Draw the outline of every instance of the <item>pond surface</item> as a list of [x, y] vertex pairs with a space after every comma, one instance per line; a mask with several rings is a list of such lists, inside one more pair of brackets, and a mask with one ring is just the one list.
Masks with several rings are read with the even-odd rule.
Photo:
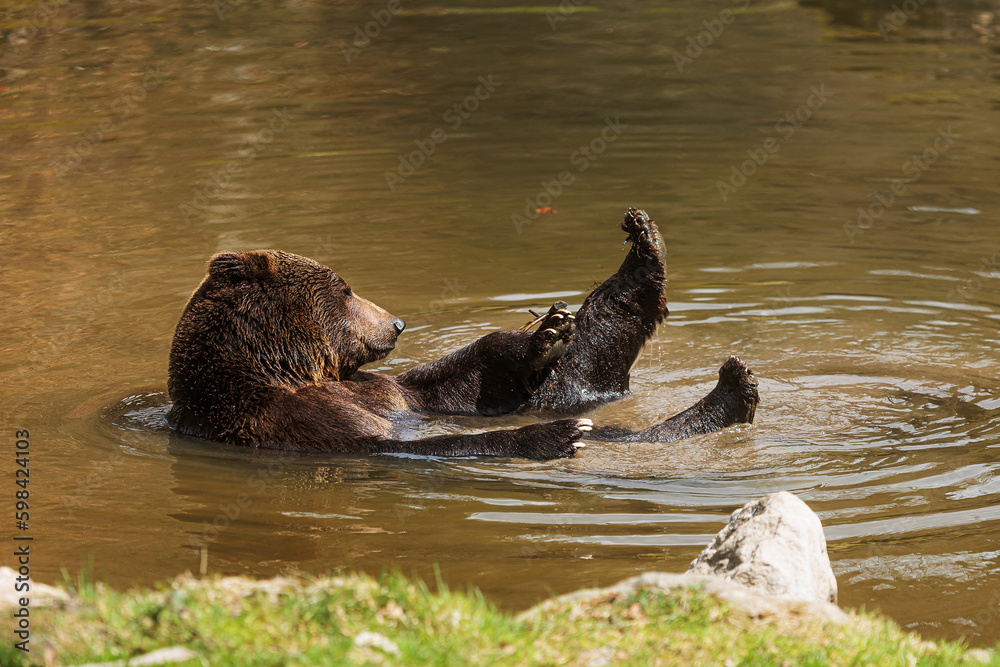
[[[682, 571], [741, 504], [781, 488], [797, 493], [821, 515], [844, 606], [874, 608], [931, 637], [968, 637], [972, 644], [1000, 641], [1000, 224], [1000, 83], [994, 13], [954, 11], [943, 20], [902, 20], [884, 39], [872, 16], [842, 16], [788, 2], [628, 2], [543, 9], [501, 4], [427, 4], [295, 2], [106, 3], [98, 0], [7, 9], [0, 58], [0, 257], [2, 261], [0, 408], [10, 454], [15, 429], [31, 430], [33, 576], [47, 582], [92, 566], [95, 576], [125, 587], [200, 569], [205, 544], [209, 572], [266, 576], [292, 569], [321, 572], [348, 565], [374, 574], [391, 567], [462, 589], [473, 584], [505, 608], [524, 608], [546, 595], [615, 581], [646, 570]], [[163, 427], [168, 352], [174, 325], [213, 252], [271, 247], [302, 254], [331, 266], [364, 295], [409, 322], [395, 352], [378, 370], [396, 373], [500, 328], [516, 328], [558, 297], [576, 306], [624, 257], [618, 222], [629, 205], [647, 209], [668, 242], [671, 314], [632, 372], [634, 396], [592, 414], [598, 423], [646, 426], [686, 407], [710, 389], [726, 355], [741, 354], [762, 381], [756, 424], [669, 445], [593, 444], [572, 461], [258, 456], [171, 436]], [[425, 434], [523, 424], [513, 418], [432, 420]]]

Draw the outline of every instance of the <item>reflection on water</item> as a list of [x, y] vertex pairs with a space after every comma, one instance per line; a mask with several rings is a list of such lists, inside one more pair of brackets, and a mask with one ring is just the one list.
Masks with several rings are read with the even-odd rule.
[[[994, 0], [983, 2], [972, 2], [968, 0], [950, 0], [943, 2], [922, 0], [799, 0], [802, 7], [821, 7], [835, 24], [857, 28], [867, 33], [877, 33], [879, 39], [916, 39], [976, 41], [996, 47], [1000, 42], [999, 4]], [[863, 33], [854, 36], [863, 39]]]
[[[347, 565], [374, 572], [390, 567], [432, 578], [436, 564], [451, 586], [477, 585], [500, 604], [522, 608], [549, 592], [608, 583], [647, 569], [683, 570], [739, 504], [781, 488], [800, 494], [823, 518], [844, 605], [882, 609], [904, 624], [934, 636], [1000, 640], [1000, 394], [997, 374], [1000, 311], [998, 81], [992, 12], [955, 3], [936, 4], [885, 39], [877, 28], [882, 12], [860, 19], [790, 2], [705, 4], [685, 0], [665, 8], [635, 3], [553, 16], [506, 7], [404, 8], [348, 59], [344, 51], [381, 5], [231, 2], [221, 18], [208, 3], [146, 5], [67, 2], [37, 21], [11, 9], [0, 21], [0, 179], [2, 280], [0, 366], [5, 426], [32, 430], [37, 574], [48, 581], [93, 561], [96, 574], [118, 584], [153, 581], [199, 567], [203, 548], [211, 571], [268, 575], [295, 567], [317, 572]], [[491, 331], [523, 325], [527, 311], [563, 298], [575, 306], [621, 262], [620, 215], [630, 205], [643, 206], [660, 224], [669, 248], [671, 315], [633, 369], [634, 396], [593, 413], [597, 422], [648, 426], [704, 395], [728, 353], [743, 355], [762, 381], [757, 424], [668, 445], [594, 443], [574, 460], [550, 462], [259, 455], [179, 438], [164, 429], [166, 361], [173, 328], [211, 253], [273, 246], [330, 264], [360, 292], [410, 323], [382, 370], [394, 374]], [[520, 425], [526, 417], [432, 419], [413, 426], [424, 434]], [[729, 7], [721, 33], [701, 35]], [[481, 76], [496, 85], [476, 98]]]

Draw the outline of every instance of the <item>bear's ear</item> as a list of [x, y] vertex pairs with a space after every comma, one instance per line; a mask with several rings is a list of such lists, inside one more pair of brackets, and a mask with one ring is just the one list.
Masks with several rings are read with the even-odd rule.
[[239, 282], [254, 279], [264, 278], [271, 274], [271, 267], [266, 255], [259, 252], [236, 253], [232, 252], [222, 252], [213, 256], [209, 262], [209, 275], [216, 278], [221, 278], [233, 282]]

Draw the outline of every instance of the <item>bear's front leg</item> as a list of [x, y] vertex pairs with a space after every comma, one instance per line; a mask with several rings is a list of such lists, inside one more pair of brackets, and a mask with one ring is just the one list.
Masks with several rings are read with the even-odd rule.
[[436, 456], [487, 456], [520, 458], [532, 460], [547, 460], [573, 457], [578, 449], [587, 446], [577, 441], [592, 430], [592, 422], [588, 419], [562, 419], [549, 422], [532, 424], [516, 429], [499, 430], [467, 435], [459, 434], [438, 436], [409, 441], [396, 440], [388, 438], [375, 438], [358, 441], [358, 446], [368, 453], [407, 453]]
[[625, 213], [621, 226], [632, 246], [617, 272], [598, 287], [587, 297], [576, 316], [576, 332], [563, 357], [547, 376], [545, 381], [528, 402], [528, 408], [547, 411], [578, 412], [621, 397], [628, 392], [630, 370], [642, 347], [655, 331], [656, 327], [668, 314], [665, 290], [666, 282], [661, 235], [655, 224], [644, 211], [632, 208]]
[[374, 454], [407, 453], [430, 456], [490, 456], [545, 460], [572, 457], [584, 445], [578, 441], [591, 431], [593, 424], [589, 419], [575, 418], [530, 424], [519, 428], [473, 433], [448, 434], [410, 440], [399, 439], [390, 419], [369, 409], [392, 392], [392, 388], [374, 378], [386, 377], [372, 375], [361, 380], [357, 386], [346, 388], [338, 381], [295, 389], [275, 388], [268, 392], [245, 422], [254, 439], [237, 436], [228, 441], [249, 447], [350, 454]]
[[545, 380], [550, 369], [563, 355], [571, 342], [576, 321], [563, 302], [558, 302], [545, 314], [528, 325], [541, 324], [535, 332], [519, 331], [502, 331], [489, 334], [469, 345], [434, 362], [419, 366], [398, 376], [398, 383], [404, 390], [409, 408], [418, 411], [446, 414], [469, 414], [492, 415], [508, 413], [521, 407]]

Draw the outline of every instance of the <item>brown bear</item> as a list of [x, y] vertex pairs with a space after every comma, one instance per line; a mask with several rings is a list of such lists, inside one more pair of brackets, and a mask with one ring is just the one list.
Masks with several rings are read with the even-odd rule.
[[662, 242], [658, 229], [642, 210], [629, 209], [621, 225], [633, 245], [617, 273], [593, 291], [574, 316], [561, 301], [536, 319], [537, 330], [496, 331], [434, 362], [391, 376], [361, 371], [360, 367], [389, 355], [405, 323], [362, 297], [334, 272], [310, 259], [275, 250], [217, 254], [210, 260], [208, 274], [187, 304], [174, 335], [169, 365], [170, 426], [181, 433], [242, 446], [345, 453], [410, 453], [430, 455], [489, 455], [543, 460], [574, 455], [580, 438], [667, 442], [753, 420], [759, 398], [753, 373], [735, 356], [721, 367], [719, 384], [695, 406], [653, 427], [638, 432], [616, 427], [592, 428], [591, 420], [574, 418], [538, 423], [515, 429], [407, 440], [397, 438], [395, 424], [408, 413], [495, 415], [519, 411], [574, 415], [629, 393], [629, 370], [644, 344], [667, 314]]

